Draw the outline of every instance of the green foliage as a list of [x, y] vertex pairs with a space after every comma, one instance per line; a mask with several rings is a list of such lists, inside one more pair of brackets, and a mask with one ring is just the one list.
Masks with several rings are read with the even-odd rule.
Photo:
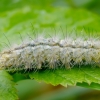
[[[33, 79], [33, 78], [40, 81], [46, 81], [44, 82], [48, 83], [55, 85], [59, 85], [60, 84], [64, 86], [71, 85], [76, 86], [74, 85], [85, 86], [93, 88], [100, 89], [99, 85], [98, 84], [100, 84], [100, 73], [99, 68], [92, 68], [89, 66], [82, 66], [84, 67], [80, 68], [75, 67], [69, 70], [65, 69], [67, 70], [63, 69], [51, 70], [47, 70], [43, 71], [45, 70], [34, 72], [33, 71], [30, 75], [31, 78]], [[79, 83], [83, 83], [83, 82], [87, 83], [87, 85], [83, 84], [79, 84]], [[97, 83], [97, 87], [96, 86]]]
[[0, 70], [0, 100], [18, 100], [17, 93], [16, 95], [17, 91], [14, 86], [15, 86], [15, 83], [11, 80], [13, 79], [6, 71], [2, 70]]
[[[0, 49], [4, 48], [6, 46], [2, 43], [8, 43], [7, 39], [5, 39], [4, 35], [1, 33], [6, 33], [7, 37], [11, 43], [11, 44], [16, 43], [20, 43], [21, 41], [20, 37], [18, 33], [20, 32], [22, 35], [22, 37], [27, 36], [27, 32], [34, 35], [33, 31], [33, 27], [38, 30], [42, 28], [44, 28], [47, 33], [52, 34], [52, 31], [47, 28], [54, 27], [55, 27], [58, 32], [60, 26], [65, 29], [66, 26], [68, 30], [76, 29], [78, 31], [82, 30], [84, 26], [88, 36], [88, 32], [92, 32], [93, 29], [95, 31], [94, 35], [96, 35], [96, 31], [100, 32], [100, 16], [93, 13], [94, 11], [95, 13], [99, 14], [100, 12], [98, 9], [100, 6], [95, 6], [97, 5], [99, 1], [95, 0], [86, 0], [82, 3], [78, 0], [64, 0], [60, 1], [56, 0], [18, 0], [1, 0], [0, 3], [0, 40], [1, 46], [0, 44]], [[28, 72], [29, 76], [33, 79], [33, 78], [39, 81], [45, 81], [46, 83], [50, 83], [54, 85], [56, 85], [60, 84], [64, 86], [70, 85], [74, 85], [92, 88], [96, 89], [100, 89], [100, 79], [99, 81], [100, 74], [99, 72], [100, 68], [91, 68], [90, 66], [84, 67], [80, 68], [75, 67], [70, 70], [56, 69], [58, 70], [42, 70], [35, 72]], [[2, 70], [0, 70], [0, 100], [13, 100], [17, 99], [16, 92], [15, 87], [14, 89], [14, 84], [12, 81], [12, 77], [6, 72]], [[87, 9], [93, 12], [90, 12], [85, 9]], [[77, 9], [80, 7], [82, 9]], [[7, 47], [10, 44], [6, 45]], [[96, 4], [93, 6], [91, 5]], [[15, 79], [13, 80], [16, 80], [16, 76]]]

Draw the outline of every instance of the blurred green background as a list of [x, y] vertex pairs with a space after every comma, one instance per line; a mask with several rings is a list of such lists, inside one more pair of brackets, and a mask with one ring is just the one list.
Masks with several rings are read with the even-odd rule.
[[[82, 30], [83, 28], [88, 32], [92, 32], [92, 31], [100, 33], [100, 0], [0, 0], [0, 42], [8, 42], [2, 34], [2, 33], [6, 33], [7, 37], [10, 41], [11, 42], [12, 41], [19, 42], [18, 37], [20, 38], [18, 33], [20, 32], [23, 36], [27, 33], [33, 34], [34, 36], [33, 32], [34, 28], [39, 29], [44, 28], [48, 33], [52, 32], [48, 29], [51, 27], [55, 28], [58, 32], [59, 27], [70, 30], [74, 29], [78, 31], [78, 30]], [[24, 80], [20, 81], [20, 79], [24, 79], [25, 77], [16, 74], [15, 76], [14, 74], [14, 79], [16, 82], [16, 86], [18, 94], [20, 100], [100, 100], [100, 91], [85, 88], [68, 86], [67, 88], [59, 85], [60, 86], [52, 86], [52, 85], [41, 82], [40, 83], [34, 80]], [[4, 45], [0, 45], [3, 48]]]

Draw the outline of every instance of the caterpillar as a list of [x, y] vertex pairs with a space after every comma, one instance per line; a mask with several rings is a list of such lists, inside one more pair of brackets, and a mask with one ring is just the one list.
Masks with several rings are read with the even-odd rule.
[[100, 65], [100, 40], [92, 39], [83, 39], [79, 37], [78, 37], [75, 39], [71, 37], [66, 38], [64, 39], [50, 38], [46, 38], [40, 37], [24, 44], [23, 43], [20, 45], [9, 50], [4, 51], [0, 53], [0, 69], [4, 69], [8, 70], [13, 69], [16, 71], [22, 69], [36, 69], [38, 70], [43, 68], [52, 69], [60, 68], [64, 66], [67, 69], [69, 69], [75, 66], [76, 65], [80, 65], [78, 66], [84, 65], [88, 65], [88, 64], [92, 65], [94, 64], [99, 67]]

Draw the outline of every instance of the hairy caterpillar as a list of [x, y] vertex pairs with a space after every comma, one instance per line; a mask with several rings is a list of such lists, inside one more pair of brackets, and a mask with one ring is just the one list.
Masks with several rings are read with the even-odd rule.
[[79, 37], [75, 38], [77, 39], [71, 38], [73, 37], [63, 39], [51, 38], [44, 38], [40, 37], [40, 38], [35, 39], [29, 42], [16, 47], [11, 49], [12, 50], [3, 51], [5, 52], [0, 53], [0, 69], [8, 69], [6, 70], [14, 69], [16, 72], [16, 70], [25, 69], [41, 69], [43, 68], [54, 69], [65, 66], [65, 68], [69, 69], [70, 68], [75, 66], [73, 65], [82, 65], [95, 64], [96, 66], [100, 66], [100, 40], [90, 39], [90, 40], [88, 39], [86, 40]]

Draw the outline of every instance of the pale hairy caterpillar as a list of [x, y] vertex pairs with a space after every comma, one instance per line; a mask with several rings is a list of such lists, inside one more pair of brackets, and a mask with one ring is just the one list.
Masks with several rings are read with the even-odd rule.
[[64, 39], [59, 39], [54, 37], [52, 38], [39, 37], [37, 38], [32, 40], [28, 42], [23, 44], [23, 43], [19, 46], [17, 46], [9, 50], [4, 51], [0, 53], [0, 69], [5, 69], [7, 70], [14, 69], [14, 71], [16, 71], [22, 69], [40, 69], [45, 68], [50, 69], [54, 69], [63, 67], [63, 64], [67, 70], [68, 69], [74, 67], [74, 65], [80, 65], [78, 66], [84, 65], [88, 65], [88, 64], [92, 65], [94, 64], [99, 67], [100, 65], [100, 40], [98, 39], [90, 38], [92, 39], [85, 39], [81, 37], [77, 37], [75, 40], [73, 37], [68, 37]]

